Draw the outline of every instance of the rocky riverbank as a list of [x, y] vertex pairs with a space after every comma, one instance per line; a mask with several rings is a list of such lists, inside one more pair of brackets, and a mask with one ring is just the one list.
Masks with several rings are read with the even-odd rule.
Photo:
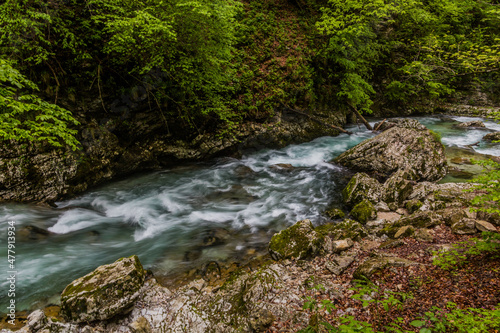
[[[160, 285], [152, 275], [145, 272], [136, 257], [126, 258], [100, 268], [68, 285], [62, 295], [59, 315], [41, 310], [31, 313], [20, 332], [259, 332], [294, 332], [314, 323], [315, 314], [304, 310], [303, 305], [308, 297], [317, 301], [330, 300], [336, 305], [335, 312], [321, 312], [322, 317], [332, 319], [352, 315], [369, 320], [371, 318], [352, 297], [356, 279], [370, 279], [381, 288], [390, 288], [393, 292], [414, 293], [416, 300], [406, 306], [414, 312], [406, 314], [404, 325], [433, 306], [443, 306], [449, 301], [473, 307], [495, 308], [500, 301], [499, 263], [480, 256], [470, 267], [477, 269], [479, 263], [488, 269], [473, 273], [482, 288], [469, 287], [471, 272], [460, 274], [449, 282], [431, 263], [435, 252], [453, 250], [452, 243], [466, 240], [482, 231], [499, 232], [500, 216], [469, 212], [468, 201], [477, 193], [464, 191], [473, 185], [453, 183], [441, 184], [436, 183], [446, 172], [446, 162], [441, 144], [431, 132], [412, 121], [393, 122], [381, 135], [364, 142], [343, 154], [336, 161], [361, 171], [355, 175], [343, 191], [344, 206], [328, 212], [332, 222], [315, 227], [307, 220], [298, 222], [293, 226], [274, 235], [269, 245], [270, 257], [262, 259], [262, 265], [241, 267], [222, 279], [220, 269], [175, 289]], [[384, 149], [383, 141], [398, 145], [396, 149]], [[436, 292], [440, 287], [443, 292], [429, 298], [428, 293]], [[427, 279], [440, 278], [439, 282]]]
[[330, 125], [342, 127], [346, 122], [346, 114], [341, 112], [315, 113], [312, 118], [284, 110], [266, 123], [244, 123], [228, 133], [199, 131], [197, 135], [188, 138], [174, 135], [158, 119], [158, 115], [145, 112], [133, 113], [127, 120], [111, 118], [86, 118], [82, 115], [77, 119], [82, 123], [77, 138], [81, 144], [81, 151], [59, 150], [52, 147], [37, 145], [18, 145], [13, 142], [0, 148], [0, 201], [33, 202], [51, 202], [74, 196], [104, 182], [141, 171], [154, 170], [187, 162], [200, 161], [219, 156], [239, 156], [244, 151], [283, 147], [290, 144], [308, 141], [321, 136], [336, 135], [340, 132]]

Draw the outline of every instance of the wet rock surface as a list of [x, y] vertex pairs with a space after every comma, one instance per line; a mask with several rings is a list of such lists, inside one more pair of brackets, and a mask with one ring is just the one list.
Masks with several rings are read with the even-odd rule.
[[[77, 138], [81, 143], [81, 150], [76, 151], [66, 150], [59, 151], [52, 147], [40, 145], [22, 146], [13, 142], [0, 148], [0, 201], [37, 202], [52, 202], [73, 196], [106, 181], [140, 171], [153, 170], [186, 162], [199, 161], [222, 155], [241, 155], [244, 151], [283, 147], [289, 144], [309, 141], [318, 137], [328, 135], [337, 135], [338, 131], [316, 123], [306, 117], [289, 114], [281, 114], [267, 124], [248, 123], [242, 124], [234, 135], [221, 137], [220, 133], [205, 133], [191, 139], [175, 136], [159, 121], [156, 113], [137, 113], [131, 114], [128, 120], [110, 118], [100, 119], [88, 119], [82, 116], [79, 120], [82, 124]], [[347, 119], [343, 113], [330, 114], [324, 117], [324, 122], [342, 126]]]

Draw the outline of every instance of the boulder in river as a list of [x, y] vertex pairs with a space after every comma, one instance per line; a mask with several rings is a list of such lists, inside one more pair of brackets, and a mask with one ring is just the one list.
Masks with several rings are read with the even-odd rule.
[[395, 118], [387, 121], [379, 122], [374, 125], [374, 128], [380, 131], [385, 131], [393, 127], [410, 128], [416, 129], [419, 130], [425, 130], [426, 128], [425, 126], [421, 124], [418, 120], [414, 119], [404, 118]]
[[302, 259], [315, 254], [320, 250], [323, 241], [323, 237], [315, 231], [313, 226], [310, 220], [302, 220], [290, 227], [281, 231], [273, 236], [269, 244], [269, 250], [271, 257], [275, 260], [293, 258]]
[[444, 148], [438, 137], [435, 133], [428, 130], [420, 130], [409, 128], [394, 127], [370, 139], [366, 140], [337, 157], [334, 161], [339, 164], [358, 171], [377, 174], [383, 178], [389, 177], [398, 170], [405, 170], [414, 174], [419, 181], [438, 181], [446, 175], [447, 171], [447, 165], [445, 155]]
[[499, 141], [500, 139], [500, 132], [493, 132], [495, 133], [490, 133], [485, 135], [483, 138], [483, 140], [488, 141]]
[[456, 125], [456, 127], [463, 128], [475, 128], [473, 127], [480, 128], [484, 128], [485, 126], [483, 122], [478, 120], [475, 121], [463, 122], [459, 124]]
[[70, 283], [64, 290], [61, 296], [61, 310], [66, 319], [75, 322], [88, 322], [98, 320], [107, 320], [118, 314], [124, 313], [130, 310], [139, 295], [139, 291], [143, 285], [145, 280], [145, 272], [137, 256], [136, 255], [126, 258], [122, 258], [111, 264], [101, 266], [92, 272]]

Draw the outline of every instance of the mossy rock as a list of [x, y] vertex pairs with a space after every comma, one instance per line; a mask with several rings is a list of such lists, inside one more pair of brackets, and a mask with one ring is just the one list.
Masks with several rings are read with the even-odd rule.
[[440, 215], [435, 213], [431, 211], [417, 211], [411, 215], [406, 217], [401, 218], [397, 223], [401, 226], [410, 225], [420, 228], [427, 228], [435, 226], [444, 223], [443, 219]]
[[414, 173], [402, 170], [398, 170], [384, 183], [383, 188], [383, 200], [387, 203], [396, 203], [398, 206], [402, 204], [404, 200], [406, 200], [413, 190], [413, 186], [411, 181], [415, 179], [416, 177]]
[[350, 213], [351, 216], [357, 221], [358, 221], [363, 224], [366, 224], [366, 222], [376, 216], [376, 211], [373, 204], [369, 201], [370, 200], [365, 199], [353, 207], [353, 208]]
[[333, 240], [337, 240], [350, 238], [351, 240], [358, 241], [367, 236], [369, 232], [358, 222], [350, 219], [346, 219], [339, 223], [330, 223], [319, 226], [315, 229], [317, 233], [325, 237], [329, 237]]
[[405, 238], [410, 236], [414, 234], [415, 233], [415, 229], [413, 226], [409, 225], [408, 226], [404, 226], [399, 228], [399, 229], [394, 236], [395, 239]]
[[423, 203], [419, 200], [410, 200], [405, 203], [405, 207], [410, 214], [412, 214], [420, 209], [423, 205]]
[[291, 258], [302, 259], [315, 255], [321, 248], [323, 241], [322, 235], [316, 232], [310, 220], [304, 220], [298, 222], [292, 226], [276, 234], [274, 234], [269, 244], [269, 251], [272, 258], [276, 260]]
[[381, 187], [380, 183], [376, 180], [370, 177], [365, 173], [358, 173], [353, 176], [347, 185], [342, 191], [343, 199], [344, 203], [349, 206], [352, 207], [364, 200], [368, 200], [375, 204], [379, 201], [381, 192]]
[[419, 263], [404, 259], [395, 257], [377, 257], [366, 260], [358, 267], [353, 274], [353, 278], [359, 280], [368, 279], [376, 272], [380, 270], [384, 269], [388, 267], [405, 267], [413, 265], [418, 265]]
[[324, 215], [325, 215], [331, 219], [343, 219], [345, 216], [345, 214], [341, 209], [335, 208], [333, 209], [332, 209], [325, 211]]
[[456, 223], [451, 226], [451, 229], [453, 233], [461, 235], [474, 234], [478, 232], [476, 228], [476, 224], [474, 219], [467, 218], [463, 218], [463, 219]]
[[130, 310], [139, 295], [139, 290], [144, 284], [145, 276], [145, 272], [138, 258], [136, 255], [126, 258], [121, 258], [112, 264], [100, 266], [91, 273], [74, 281], [65, 288], [61, 296], [61, 311], [63, 315], [68, 321], [81, 322], [88, 322], [98, 320], [106, 320], [111, 318], [118, 314], [124, 313]]

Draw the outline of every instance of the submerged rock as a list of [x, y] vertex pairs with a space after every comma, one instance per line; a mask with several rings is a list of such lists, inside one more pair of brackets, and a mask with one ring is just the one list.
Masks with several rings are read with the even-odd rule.
[[290, 227], [274, 235], [269, 244], [269, 251], [272, 258], [276, 260], [291, 258], [303, 259], [315, 254], [320, 250], [323, 238], [320, 234], [316, 232], [310, 220], [302, 220]]
[[51, 232], [42, 228], [33, 225], [29, 225], [23, 227], [18, 230], [16, 236], [17, 236], [19, 240], [27, 241], [29, 240], [33, 240], [37, 241], [45, 239], [51, 235], [55, 234]]
[[421, 130], [406, 128], [394, 127], [370, 139], [364, 141], [353, 148], [345, 152], [335, 159], [335, 162], [352, 169], [364, 172], [372, 172], [383, 177], [389, 177], [398, 170], [405, 170], [412, 173], [416, 176], [416, 180], [425, 181], [435, 181], [439, 180], [445, 176], [447, 172], [447, 164], [443, 146], [439, 140], [439, 138], [428, 130]]
[[145, 278], [145, 272], [137, 256], [119, 259], [115, 263], [101, 266], [89, 274], [74, 281], [65, 288], [61, 296], [61, 311], [66, 319], [75, 322], [87, 322], [97, 320], [107, 320], [118, 314], [127, 312], [133, 305], [139, 295], [139, 290], [143, 286]]

